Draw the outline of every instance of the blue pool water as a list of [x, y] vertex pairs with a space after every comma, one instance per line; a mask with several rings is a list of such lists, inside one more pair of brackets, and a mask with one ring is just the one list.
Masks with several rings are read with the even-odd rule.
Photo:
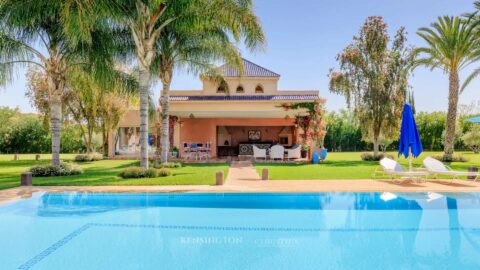
[[480, 193], [322, 193], [300, 194], [112, 194], [66, 193], [62, 194], [36, 194], [31, 198], [0, 206], [0, 269], [129, 269], [172, 269], [398, 269], [480, 269]]

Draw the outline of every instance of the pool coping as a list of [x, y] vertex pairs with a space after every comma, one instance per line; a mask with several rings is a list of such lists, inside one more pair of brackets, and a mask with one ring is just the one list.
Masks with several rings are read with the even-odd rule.
[[188, 193], [293, 193], [320, 192], [443, 192], [447, 193], [452, 192], [480, 192], [480, 182], [476, 182], [463, 180], [457, 180], [452, 182], [449, 180], [442, 180], [428, 181], [423, 183], [409, 182], [396, 183], [391, 181], [381, 180], [276, 180], [272, 181], [250, 180], [230, 180], [222, 186], [198, 185], [154, 186], [26, 186], [0, 190], [0, 204], [31, 197], [33, 192], [47, 192], [52, 193], [75, 192], [110, 193], [165, 193], [169, 192]]

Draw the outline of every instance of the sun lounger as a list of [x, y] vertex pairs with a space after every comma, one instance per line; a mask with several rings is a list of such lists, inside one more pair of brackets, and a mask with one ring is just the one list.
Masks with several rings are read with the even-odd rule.
[[425, 180], [428, 175], [428, 171], [405, 171], [401, 165], [396, 161], [392, 159], [388, 158], [384, 158], [380, 161], [380, 165], [382, 168], [382, 172], [376, 171], [373, 176], [375, 179], [379, 173], [388, 176], [393, 180], [400, 178], [399, 180], [411, 180], [415, 179], [417, 180], [421, 179]]
[[479, 180], [478, 179], [479, 172], [475, 172], [457, 171], [453, 170], [449, 167], [444, 164], [440, 161], [431, 157], [428, 157], [424, 159], [423, 164], [427, 171], [435, 177], [439, 175], [447, 176], [451, 176], [452, 177], [452, 181], [458, 179], [463, 176], [468, 177], [473, 177], [474, 182], [475, 181]]

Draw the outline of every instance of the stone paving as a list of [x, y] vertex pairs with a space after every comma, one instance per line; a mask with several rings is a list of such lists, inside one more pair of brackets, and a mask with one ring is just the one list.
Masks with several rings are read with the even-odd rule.
[[251, 181], [260, 180], [260, 177], [257, 172], [255, 168], [250, 161], [235, 161], [237, 162], [232, 162], [231, 166], [230, 166], [226, 182], [228, 183], [232, 181], [239, 181], [243, 180], [243, 181], [247, 180]]

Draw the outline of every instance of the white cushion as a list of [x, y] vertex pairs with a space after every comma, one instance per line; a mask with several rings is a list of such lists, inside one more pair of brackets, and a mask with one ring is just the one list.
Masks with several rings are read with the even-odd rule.
[[383, 168], [383, 169], [387, 171], [398, 172], [405, 172], [402, 166], [396, 161], [389, 158], [382, 158], [384, 159], [380, 160], [380, 164]]
[[428, 157], [424, 159], [423, 163], [425, 167], [428, 171], [437, 172], [442, 172], [447, 173], [451, 171], [443, 164], [443, 163], [438, 160], [431, 157]]

